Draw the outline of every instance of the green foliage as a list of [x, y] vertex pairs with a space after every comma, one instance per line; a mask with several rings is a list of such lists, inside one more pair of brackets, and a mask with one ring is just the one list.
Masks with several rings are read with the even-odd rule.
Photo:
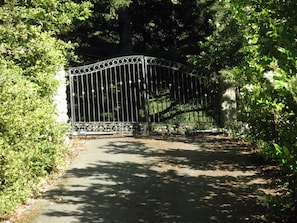
[[196, 55], [188, 55], [188, 61], [193, 64], [197, 67], [203, 69], [207, 68], [213, 71], [219, 71], [226, 68], [235, 66], [241, 62], [242, 58], [242, 54], [240, 51], [242, 44], [242, 38], [238, 29], [238, 25], [235, 20], [232, 16], [230, 11], [230, 7], [222, 1], [215, 1], [209, 9], [211, 16], [209, 19], [209, 23], [211, 31], [210, 35], [206, 36], [198, 42], [198, 46], [200, 49], [200, 53]]
[[17, 66], [13, 66], [1, 61], [0, 67], [2, 74], [0, 85], [1, 92], [0, 95], [0, 128], [1, 132], [0, 137], [1, 152], [0, 161], [1, 166], [0, 177], [0, 215], [10, 212], [17, 204], [25, 200], [30, 191], [33, 184], [37, 182], [38, 178], [54, 170], [57, 166], [56, 160], [62, 151], [62, 146], [65, 127], [60, 126], [56, 123], [54, 115], [55, 107], [47, 98], [41, 97], [36, 89], [36, 85], [23, 76], [21, 71]]
[[241, 50], [244, 59], [235, 67], [231, 71], [226, 71], [226, 76], [233, 80], [234, 84], [239, 87], [239, 111], [238, 118], [241, 122], [248, 123], [249, 127], [249, 137], [254, 140], [261, 143], [264, 152], [268, 159], [272, 159], [280, 165], [287, 174], [287, 180], [292, 193], [292, 202], [297, 200], [297, 190], [296, 186], [297, 172], [297, 112], [296, 83], [297, 29], [296, 25], [297, 15], [295, 10], [297, 6], [297, 1], [280, 1], [276, 0], [262, 1], [258, 1], [226, 0], [227, 7], [229, 8], [238, 26], [238, 31], [242, 37], [243, 43]]
[[189, 57], [189, 61], [201, 68], [206, 67], [211, 70], [219, 71], [238, 88], [238, 111], [237, 118], [239, 122], [244, 124], [245, 128], [244, 134], [247, 138], [256, 142], [262, 147], [266, 158], [274, 161], [284, 170], [287, 181], [291, 190], [290, 206], [297, 208], [297, 189], [296, 185], [297, 179], [297, 74], [297, 28], [296, 24], [297, 18], [297, 2], [292, 0], [287, 1], [271, 0], [262, 1], [254, 0], [225, 0], [216, 2], [212, 7], [213, 15], [211, 21], [213, 32], [202, 41], [197, 42], [201, 49], [200, 54]]
[[15, 206], [25, 201], [29, 194], [38, 189], [34, 187], [40, 178], [58, 168], [58, 162], [64, 151], [64, 143], [67, 126], [56, 121], [56, 108], [52, 100], [59, 83], [54, 79], [56, 73], [66, 62], [68, 54], [72, 48], [71, 44], [58, 40], [57, 35], [65, 32], [70, 26], [74, 18], [83, 19], [89, 12], [87, 3], [81, 5], [68, 1], [16, 1], [12, 0], [7, 2], [0, 7], [0, 33], [0, 68], [1, 72], [0, 83], [0, 218], [14, 210]]
[[[175, 60], [182, 62], [186, 62], [186, 55], [196, 55], [200, 50], [197, 41], [202, 41], [205, 37], [210, 35], [212, 27], [209, 23], [213, 11], [211, 10], [212, 4], [217, 1], [211, 0], [200, 1], [192, 0], [167, 1], [153, 0], [147, 1], [133, 0], [90, 0], [94, 6], [92, 16], [83, 23], [79, 23], [71, 36], [65, 37], [71, 40], [75, 39], [81, 42], [78, 51], [82, 58], [82, 63], [91, 63], [116, 56], [122, 55], [121, 48], [121, 35], [125, 32], [129, 33], [129, 42], [133, 42], [133, 53], [149, 55]], [[126, 23], [121, 21], [119, 12], [121, 7], [125, 8], [125, 15], [123, 19]]]
[[110, 2], [110, 14], [111, 18], [118, 17], [117, 12], [118, 9], [122, 7], [129, 6], [131, 4], [132, 0], [109, 0]]

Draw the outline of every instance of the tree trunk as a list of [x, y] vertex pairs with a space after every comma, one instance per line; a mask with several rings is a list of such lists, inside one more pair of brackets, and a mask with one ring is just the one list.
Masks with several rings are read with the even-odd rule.
[[132, 38], [132, 32], [130, 22], [131, 24], [131, 20], [128, 6], [123, 6], [118, 9], [118, 13], [119, 29], [119, 33], [120, 41], [119, 45], [120, 49], [120, 54], [123, 55], [129, 55], [133, 53]]

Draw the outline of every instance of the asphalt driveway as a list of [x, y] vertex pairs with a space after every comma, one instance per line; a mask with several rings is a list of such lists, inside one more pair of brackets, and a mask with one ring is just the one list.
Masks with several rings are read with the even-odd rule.
[[165, 222], [206, 223], [214, 222], [219, 223], [262, 222], [273, 222], [263, 202], [263, 196], [268, 189], [267, 180], [263, 178], [250, 147], [241, 144], [226, 137], [218, 136], [197, 136], [193, 138], [174, 137], [165, 139], [123, 138], [111, 138], [87, 140], [85, 148], [73, 162], [66, 172], [33, 206], [30, 211], [29, 218], [23, 218], [22, 222], [33, 223], [95, 223], [99, 222], [112, 223], [158, 223]]

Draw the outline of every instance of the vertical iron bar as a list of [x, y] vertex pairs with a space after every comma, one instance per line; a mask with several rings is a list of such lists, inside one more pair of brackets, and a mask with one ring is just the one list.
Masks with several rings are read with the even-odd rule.
[[91, 121], [90, 118], [91, 117], [90, 110], [90, 85], [89, 81], [90, 73], [86, 73], [85, 75], [86, 79], [86, 97], [87, 101], [86, 99], [87, 111], [86, 118], [88, 122]]
[[92, 72], [90, 73], [91, 77], [91, 90], [92, 102], [91, 106], [92, 112], [93, 113], [92, 116], [93, 116], [92, 120], [94, 123], [96, 119], [95, 114], [96, 113], [95, 110], [96, 106], [95, 105], [95, 96], [94, 81], [94, 73]]
[[129, 74], [127, 71], [130, 65], [128, 63], [124, 68], [123, 85], [124, 90], [125, 94], [125, 99], [126, 115], [126, 121], [128, 122], [130, 121], [130, 117], [131, 113], [129, 111], [129, 102], [128, 91], [127, 84], [129, 84], [129, 78], [126, 78], [130, 75]]
[[147, 71], [148, 88], [148, 99], [149, 101], [148, 114], [150, 118], [152, 123], [155, 123], [154, 110], [154, 106], [153, 85], [153, 78], [152, 65], [147, 63], [146, 65]]
[[144, 97], [145, 103], [144, 101], [145, 107], [145, 115], [147, 123], [147, 134], [150, 134], [151, 130], [151, 123], [149, 111], [149, 105], [150, 107], [149, 101], [149, 97], [150, 97], [147, 85], [149, 84], [148, 81], [148, 73], [147, 68], [146, 57], [143, 57], [142, 60], [142, 67], [143, 81]]
[[[207, 90], [208, 82], [208, 78], [207, 80], [204, 76], [205, 85], [204, 86], [204, 100], [205, 108], [208, 109], [208, 88]], [[210, 122], [209, 121], [209, 119], [206, 115], [205, 110], [203, 115], [204, 115], [205, 124], [206, 123]]]
[[100, 95], [99, 95], [100, 93], [99, 86], [100, 88], [99, 83], [100, 83], [101, 86], [101, 83], [99, 81], [98, 74], [100, 72], [96, 71], [98, 72], [94, 72], [95, 78], [96, 84], [95, 82], [96, 87], [96, 91], [95, 89], [96, 95], [96, 104], [97, 102], [96, 111], [94, 107], [94, 112], [96, 112], [94, 117], [96, 117], [95, 120], [95, 121], [99, 122], [102, 120], [100, 119], [101, 113], [101, 107], [102, 103], [100, 101]]
[[[206, 83], [205, 87], [204, 85], [205, 93], [204, 97], [205, 103], [205, 105], [207, 109], [209, 109], [208, 106], [209, 100], [208, 96], [209, 97], [208, 87], [209, 83], [209, 79], [206, 79], [204, 76]], [[207, 115], [206, 117], [206, 112], [204, 112], [205, 120], [205, 121], [208, 125], [209, 121], [209, 117]]]
[[95, 106], [95, 102], [94, 104], [95, 98], [95, 93], [94, 84], [94, 80], [93, 76], [94, 78], [93, 72], [91, 72], [89, 73], [90, 77], [90, 83], [91, 81], [90, 86], [90, 121], [94, 122], [95, 120], [95, 116], [94, 118], [95, 110], [94, 112]]
[[199, 112], [201, 109], [200, 101], [199, 97], [200, 97], [199, 89], [200, 83], [199, 84], [199, 79], [197, 76], [195, 79], [196, 85], [195, 89], [196, 95], [196, 101], [197, 111], [196, 115], [197, 119], [196, 121], [198, 122], [200, 121], [199, 118]]
[[132, 104], [135, 104], [135, 108], [134, 106], [135, 112], [135, 121], [138, 122], [139, 122], [139, 112], [140, 106], [139, 108], [138, 103], [139, 99], [137, 98], [141, 97], [140, 92], [137, 92], [138, 88], [137, 85], [138, 87], [138, 79], [136, 75], [136, 71], [135, 66], [138, 67], [138, 64], [133, 64], [132, 67], [132, 79], [131, 79], [133, 87], [133, 91], [134, 95], [133, 93], [135, 103]]
[[[144, 73], [143, 75], [144, 70], [143, 66], [143, 62], [138, 66], [137, 67], [137, 71], [138, 77], [136, 77], [137, 85], [138, 92], [136, 92], [142, 96], [139, 99], [139, 107], [140, 111], [143, 109], [144, 117], [145, 115], [145, 109], [144, 100], [143, 98], [145, 97], [144, 88], [144, 82], [143, 77]], [[139, 113], [139, 115], [141, 115], [143, 114]], [[143, 121], [141, 118], [140, 121]], [[141, 85], [141, 81], [143, 82]], [[140, 116], [139, 117], [140, 119]]]
[[180, 111], [178, 117], [179, 115], [178, 123], [180, 123], [182, 118], [184, 118], [184, 116], [186, 111], [185, 100], [184, 102], [185, 96], [185, 89], [186, 91], [185, 87], [184, 78], [183, 80], [184, 76], [184, 71], [180, 71], [179, 73], [180, 79], [180, 89], [179, 87], [180, 95]]
[[155, 106], [155, 122], [158, 123], [159, 121], [159, 105], [160, 101], [158, 93], [158, 80], [157, 80], [159, 75], [158, 70], [158, 65], [154, 65], [153, 69], [154, 69], [153, 73], [154, 73], [153, 84], [154, 87], [152, 88], [154, 89], [153, 93], [155, 104], [154, 102]]
[[106, 71], [107, 71], [107, 78], [109, 81], [108, 80], [109, 95], [110, 99], [109, 104], [109, 119], [110, 119], [109, 121], [113, 122], [115, 120], [114, 111], [115, 111], [114, 104], [114, 97], [115, 97], [114, 93], [114, 89], [113, 72], [112, 74], [111, 69], [109, 66]]
[[191, 111], [192, 115], [191, 119], [194, 124], [195, 121], [195, 112], [194, 107], [195, 109], [194, 96], [194, 90], [195, 90], [193, 86], [193, 84], [195, 76], [191, 76], [190, 79], [190, 93], [189, 97], [191, 98]]
[[200, 98], [201, 96], [199, 91], [200, 85], [200, 79], [198, 76], [196, 79], [196, 93], [197, 95], [196, 98], [197, 96], [196, 101], [197, 105], [199, 109], [197, 109], [197, 122], [200, 122], [199, 115], [199, 113], [202, 107], [201, 104]]
[[187, 112], [187, 122], [190, 123], [191, 121], [191, 109], [192, 111], [191, 105], [190, 92], [190, 80], [189, 80], [191, 76], [187, 73], [186, 72], [186, 76], [185, 83], [186, 88], [185, 92], [186, 92], [185, 96], [185, 100]]
[[196, 117], [196, 113], [198, 108], [197, 101], [197, 95], [196, 91], [197, 87], [197, 83], [196, 81], [197, 77], [195, 76], [193, 76], [192, 83], [192, 95], [193, 111], [193, 120], [196, 124], [197, 120]]
[[[113, 67], [115, 68], [110, 68], [111, 72], [111, 77], [114, 73], [114, 82], [113, 86], [115, 87], [115, 102], [113, 102], [114, 106], [113, 111], [116, 110], [115, 112], [116, 116], [116, 119], [112, 120], [118, 122], [120, 121], [120, 116], [121, 106], [122, 106], [119, 100], [119, 94], [121, 94], [118, 89], [118, 85], [120, 85], [120, 82], [118, 82], [118, 76], [116, 75], [119, 75], [119, 79], [121, 75], [120, 70], [120, 67]], [[119, 71], [119, 72], [117, 72], [117, 68]]]
[[[175, 78], [176, 78], [174, 74], [174, 71], [170, 72], [169, 71], [167, 67], [166, 70], [166, 71], [169, 76], [171, 76], [172, 83], [171, 87], [172, 91], [172, 97], [170, 105], [171, 106], [170, 110], [170, 114], [169, 115], [171, 118], [172, 119], [174, 112], [174, 106], [176, 103], [177, 98], [176, 93], [176, 89], [177, 87]], [[167, 120], [170, 121], [172, 120]]]
[[[113, 82], [113, 74], [116, 72], [112, 72], [112, 68], [109, 68], [108, 71], [109, 71], [108, 74], [110, 77], [111, 85], [110, 83], [111, 95], [111, 106], [112, 120], [113, 122], [116, 121], [117, 115], [118, 115], [115, 111], [117, 105], [118, 99], [117, 101], [117, 92], [116, 79], [116, 75], [115, 73], [115, 78]], [[114, 95], [114, 87], [115, 89], [115, 93], [116, 95]], [[115, 98], [116, 96], [116, 100], [115, 102]]]
[[159, 88], [159, 92], [161, 99], [161, 103], [160, 110], [161, 114], [160, 115], [160, 120], [158, 121], [162, 122], [162, 117], [166, 114], [163, 114], [163, 112], [166, 107], [166, 97], [164, 97], [164, 93], [166, 94], [167, 89], [166, 91], [164, 84], [163, 86], [163, 80], [165, 80], [165, 77], [163, 71], [163, 67], [159, 67], [160, 77], [158, 80], [159, 86], [158, 84]]
[[80, 89], [81, 75], [77, 76], [76, 77], [76, 84], [77, 90], [76, 88], [77, 94], [77, 105], [78, 117], [76, 117], [76, 122], [81, 122], [81, 98], [80, 98], [81, 96]]
[[[120, 102], [117, 103], [120, 104], [118, 111], [121, 111], [121, 119], [118, 118], [118, 120], [124, 122], [125, 120], [125, 106], [123, 94], [124, 94], [123, 89], [123, 77], [124, 73], [122, 69], [124, 69], [125, 65], [121, 66], [118, 67], [119, 83], [116, 85], [119, 85], [120, 93], [119, 91], [120, 97]], [[119, 100], [118, 97], [117, 100]]]
[[[129, 98], [130, 102], [130, 108], [131, 120], [132, 122], [136, 121], [134, 119], [134, 111], [136, 105], [136, 103], [133, 103], [133, 99], [132, 92], [133, 92], [132, 85], [133, 81], [132, 83], [131, 70], [131, 66], [133, 66], [133, 64], [129, 64], [128, 69], [128, 74], [127, 79], [129, 84], [128, 89], [129, 87], [129, 92], [130, 98], [129, 96], [130, 100]], [[134, 109], [133, 109], [133, 105], [134, 107]]]
[[[110, 122], [111, 118], [110, 117], [110, 98], [109, 89], [108, 74], [108, 70], [106, 67], [104, 70], [105, 81], [105, 85], [106, 99], [107, 114], [106, 121]], [[104, 116], [105, 118], [105, 115]]]
[[163, 73], [166, 77], [166, 81], [165, 79], [163, 85], [165, 86], [163, 87], [168, 87], [168, 94], [167, 98], [165, 93], [166, 100], [165, 98], [166, 102], [166, 107], [164, 108], [168, 109], [169, 108], [166, 113], [168, 114], [165, 116], [169, 117], [171, 115], [170, 108], [172, 103], [172, 99], [173, 100], [171, 95], [172, 93], [172, 89], [173, 81], [172, 77], [170, 77], [166, 71], [166, 68], [163, 67]]
[[201, 76], [198, 80], [199, 86], [198, 85], [199, 89], [199, 101], [200, 109], [198, 115], [199, 113], [199, 122], [202, 123], [203, 121], [201, 114], [201, 113], [204, 109], [203, 98], [204, 97], [202, 89], [202, 79]]
[[175, 121], [178, 121], [178, 116], [179, 116], [178, 114], [180, 110], [181, 108], [182, 110], [182, 102], [181, 87], [181, 72], [180, 70], [177, 74], [177, 78], [178, 82], [177, 87], [178, 93], [177, 91], [178, 95], [178, 100], [177, 111], [176, 109], [177, 115], [175, 117]]
[[86, 122], [86, 114], [85, 99], [85, 90], [84, 85], [85, 87], [85, 83], [84, 79], [85, 75], [84, 74], [81, 76], [82, 82], [81, 81], [82, 96], [82, 101], [83, 107], [82, 105], [83, 113], [83, 121]]
[[[102, 104], [102, 120], [100, 117], [100, 121], [101, 119], [104, 123], [106, 121], [105, 118], [105, 102], [107, 99], [107, 93], [104, 93], [105, 88], [104, 85], [104, 81], [105, 83], [103, 76], [103, 74], [105, 74], [104, 70], [100, 70], [99, 72], [100, 78], [100, 88]], [[105, 97], [106, 95], [106, 99]]]

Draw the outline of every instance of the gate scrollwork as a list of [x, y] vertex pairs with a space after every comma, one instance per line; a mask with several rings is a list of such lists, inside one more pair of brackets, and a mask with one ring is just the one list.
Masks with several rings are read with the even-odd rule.
[[218, 105], [219, 99], [219, 79], [217, 75], [206, 72], [199, 72], [191, 67], [178, 63], [160, 58], [137, 55], [131, 56], [119, 57], [84, 66], [69, 68], [68, 75], [70, 84], [69, 92], [72, 126], [72, 132], [78, 134], [115, 134], [128, 135], [150, 131], [159, 132], [184, 133], [188, 131], [209, 130], [218, 127], [219, 111]]

